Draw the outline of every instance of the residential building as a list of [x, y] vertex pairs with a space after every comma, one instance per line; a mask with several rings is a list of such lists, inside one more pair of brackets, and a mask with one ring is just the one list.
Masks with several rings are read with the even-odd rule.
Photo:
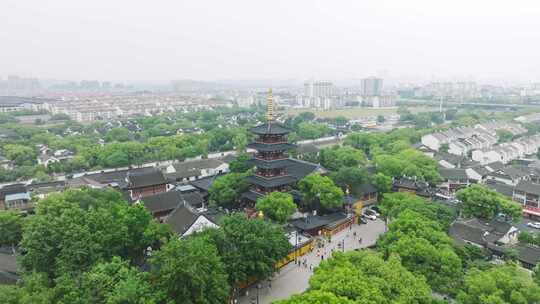
[[369, 77], [361, 80], [361, 94], [363, 97], [376, 96], [381, 96], [382, 92], [383, 84], [383, 79], [375, 77]]
[[9, 184], [11, 185], [6, 185], [0, 188], [0, 210], [9, 210], [30, 211], [34, 207], [31, 201], [30, 193], [25, 185], [21, 184]]
[[229, 172], [229, 164], [218, 159], [200, 159], [196, 160], [193, 160], [176, 163], [171, 164], [164, 169], [164, 173], [168, 180], [178, 182], [184, 182], [191, 181], [202, 178], [215, 175], [227, 173]]
[[127, 173], [126, 180], [126, 187], [132, 200], [136, 200], [152, 195], [168, 191], [168, 185], [167, 181], [162, 173], [159, 169], [155, 168], [147, 168], [146, 170], [130, 171]]
[[458, 190], [469, 186], [471, 182], [467, 174], [466, 169], [454, 168], [439, 168], [439, 173], [443, 181], [438, 185], [438, 190], [449, 196], [453, 196]]
[[524, 215], [536, 219], [540, 219], [540, 184], [533, 183], [529, 181], [520, 181], [515, 187], [513, 193], [513, 200], [522, 204], [523, 208]]

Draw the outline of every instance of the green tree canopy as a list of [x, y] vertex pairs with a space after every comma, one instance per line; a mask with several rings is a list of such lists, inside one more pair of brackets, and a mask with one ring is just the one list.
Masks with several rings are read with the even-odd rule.
[[19, 243], [22, 238], [23, 224], [23, 218], [19, 216], [16, 212], [12, 211], [0, 211], [0, 246], [15, 246]]
[[339, 297], [330, 292], [325, 292], [316, 290], [314, 291], [309, 291], [305, 293], [298, 295], [294, 295], [289, 299], [285, 300], [281, 300], [272, 302], [274, 304], [354, 304], [355, 302], [344, 297]]
[[456, 216], [455, 211], [446, 206], [429, 202], [422, 198], [409, 193], [399, 192], [393, 193], [386, 193], [381, 201], [380, 208], [383, 215], [384, 216], [390, 219], [397, 218], [404, 210], [412, 210], [433, 221], [439, 222], [444, 229], [447, 229]]
[[461, 304], [490, 304], [494, 303], [509, 304], [527, 304], [540, 303], [540, 287], [534, 283], [530, 275], [513, 264], [506, 264], [508, 265], [494, 267], [484, 271], [473, 269], [466, 276], [463, 289], [459, 293], [457, 297], [457, 302]]
[[262, 211], [264, 215], [273, 220], [280, 223], [284, 223], [289, 219], [296, 209], [296, 204], [294, 203], [293, 198], [290, 194], [286, 193], [278, 192], [271, 192], [265, 196], [257, 199], [256, 206], [257, 211]]
[[229, 286], [227, 283], [227, 272], [215, 246], [205, 238], [193, 237], [185, 240], [181, 240], [173, 239], [162, 247], [159, 251], [155, 252], [151, 259], [152, 271], [152, 280], [157, 288], [165, 293], [169, 299], [175, 303], [200, 303], [217, 304], [225, 303], [229, 295]]
[[161, 292], [154, 291], [148, 279], [148, 273], [142, 272], [135, 268], [130, 266], [127, 261], [122, 261], [119, 257], [115, 257], [109, 262], [104, 262], [96, 264], [90, 271], [84, 273], [79, 276], [73, 277], [69, 275], [62, 276], [57, 279], [54, 291], [59, 299], [58, 303], [97, 303], [120, 304], [126, 303], [135, 304], [149, 304], [160, 303], [162, 295]]
[[364, 168], [352, 167], [341, 167], [338, 171], [331, 173], [330, 176], [334, 183], [341, 188], [344, 192], [348, 189], [354, 194], [360, 194], [356, 192], [358, 192], [359, 186], [366, 182], [367, 182], [367, 173]]
[[513, 133], [507, 130], [501, 129], [495, 131], [498, 137], [498, 142], [500, 143], [511, 142], [514, 137]]
[[244, 173], [254, 167], [254, 165], [248, 161], [252, 158], [249, 154], [245, 153], [241, 153], [232, 161], [231, 162], [229, 166], [230, 171], [234, 173]]
[[366, 158], [363, 152], [359, 150], [352, 147], [346, 146], [341, 147], [339, 146], [335, 146], [331, 148], [322, 149], [320, 152], [320, 156], [321, 164], [327, 169], [332, 171], [336, 171], [343, 167], [357, 167], [366, 163]]
[[108, 142], [118, 141], [121, 142], [129, 141], [131, 138], [130, 131], [126, 128], [120, 127], [118, 128], [114, 128], [107, 132], [105, 139]]
[[376, 188], [379, 193], [386, 193], [391, 191], [393, 184], [392, 177], [391, 177], [379, 172], [372, 176], [372, 177], [371, 181]]
[[358, 252], [334, 253], [333, 257], [321, 263], [310, 280], [309, 291], [329, 292], [338, 297], [342, 297], [358, 303], [376, 303], [380, 304], [401, 303], [431, 303], [431, 291], [424, 278], [415, 276], [402, 266], [398, 257], [392, 256], [386, 261], [379, 255], [369, 250], [364, 250]]
[[462, 211], [464, 216], [469, 217], [477, 217], [485, 219], [492, 219], [501, 213], [515, 221], [520, 221], [522, 213], [521, 206], [517, 203], [508, 199], [502, 195], [483, 186], [479, 185], [473, 185], [457, 192], [456, 196], [462, 203]]
[[82, 190], [69, 190], [51, 195], [39, 203], [35, 214], [27, 219], [23, 233], [21, 244], [22, 250], [26, 253], [21, 256], [21, 263], [25, 270], [45, 273], [52, 278], [67, 273], [77, 273], [89, 269], [98, 261], [109, 260], [115, 255], [134, 262], [140, 261], [146, 248], [156, 244], [170, 233], [152, 218], [151, 214], [140, 204], [128, 205], [119, 193], [114, 190], [102, 190], [84, 189]]
[[428, 283], [434, 289], [445, 292], [451, 292], [456, 286], [462, 275], [462, 269], [461, 260], [453, 250], [452, 241], [441, 228], [440, 224], [427, 218], [416, 212], [409, 210], [405, 210], [399, 214], [397, 218], [390, 223], [388, 232], [379, 239], [377, 243], [377, 248], [389, 256], [397, 253], [401, 258], [403, 264], [406, 268], [415, 273], [426, 277]]
[[302, 202], [311, 208], [313, 208], [319, 205], [323, 209], [330, 209], [337, 208], [343, 205], [343, 191], [333, 183], [329, 177], [323, 176], [316, 174], [310, 174], [298, 182], [298, 187], [302, 196]]
[[212, 184], [209, 189], [209, 198], [210, 202], [226, 208], [233, 209], [237, 207], [237, 204], [240, 198], [241, 194], [247, 191], [249, 187], [249, 184], [246, 180], [246, 178], [249, 173], [230, 173], [216, 178]]
[[8, 144], [3, 147], [5, 156], [19, 166], [26, 165], [32, 165], [36, 163], [37, 159], [37, 152], [30, 146], [21, 145], [17, 144]]
[[253, 278], [260, 279], [268, 278], [275, 270], [275, 264], [287, 255], [291, 246], [283, 230], [279, 227], [267, 221], [256, 219], [249, 219], [243, 214], [234, 214], [223, 219], [220, 229], [211, 229], [201, 232], [202, 236], [210, 240], [217, 248], [229, 276], [229, 285], [236, 286]]
[[435, 160], [432, 159], [420, 152], [413, 149], [406, 149], [394, 154], [382, 154], [374, 156], [374, 160], [377, 166], [377, 171], [382, 173], [388, 176], [397, 177], [405, 176], [414, 177], [421, 179], [433, 184], [437, 183], [440, 179], [440, 176], [438, 172], [438, 166]]

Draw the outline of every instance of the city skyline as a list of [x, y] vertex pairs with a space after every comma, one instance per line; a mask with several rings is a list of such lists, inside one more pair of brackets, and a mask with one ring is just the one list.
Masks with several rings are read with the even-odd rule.
[[312, 78], [333, 80], [358, 79], [372, 75], [385, 78], [385, 72], [397, 79], [470, 78], [480, 81], [536, 82], [540, 79], [538, 58], [540, 33], [534, 29], [540, 27], [540, 20], [534, 17], [540, 13], [540, 6], [532, 1], [518, 1], [521, 6], [495, 1], [455, 1], [445, 4], [416, 0], [406, 5], [396, 1], [369, 1], [340, 3], [297, 1], [293, 3], [278, 1], [265, 3], [202, 1], [196, 3], [164, 1], [160, 6], [122, 1], [95, 1], [83, 4], [62, 0], [49, 1], [46, 7], [37, 1], [27, 0], [14, 1], [8, 0], [0, 4], [3, 13], [0, 24], [5, 30], [0, 33], [4, 46], [0, 53], [0, 75], [4, 78], [9, 75], [70, 80], [97, 79], [112, 81], [144, 81], [165, 82], [177, 79], [217, 80], [296, 79], [302, 81]]

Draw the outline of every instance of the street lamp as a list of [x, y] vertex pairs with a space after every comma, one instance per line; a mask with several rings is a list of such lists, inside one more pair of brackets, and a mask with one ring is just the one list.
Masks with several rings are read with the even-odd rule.
[[342, 252], [345, 252], [345, 238], [343, 238], [342, 241], [342, 247], [341, 245], [342, 249]]

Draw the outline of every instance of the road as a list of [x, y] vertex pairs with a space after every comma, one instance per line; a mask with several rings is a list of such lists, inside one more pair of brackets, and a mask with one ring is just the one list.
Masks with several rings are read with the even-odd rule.
[[[256, 284], [248, 290], [248, 294], [243, 296], [239, 299], [238, 303], [243, 304], [248, 304], [255, 303], [266, 304], [276, 300], [289, 298], [291, 295], [301, 293], [307, 289], [310, 277], [313, 272], [309, 266], [315, 267], [320, 263], [321, 259], [317, 254], [317, 248], [313, 252], [301, 257], [302, 262], [305, 258], [307, 262], [307, 267], [297, 265], [293, 262], [284, 267], [272, 278], [270, 287], [268, 281], [261, 282], [258, 292], [259, 296], [259, 300], [257, 303], [257, 291]], [[352, 230], [347, 229], [333, 236], [331, 243], [326, 245], [322, 250], [325, 259], [331, 256], [332, 250], [339, 251], [338, 244], [344, 241], [345, 246], [345, 251], [368, 247], [374, 245], [379, 235], [385, 232], [385, 224], [381, 219], [374, 221], [370, 221], [366, 224], [358, 225], [353, 225]], [[352, 235], [356, 230], [357, 236]], [[359, 242], [359, 238], [362, 238], [362, 243]]]
[[529, 226], [527, 226], [527, 223], [532, 222], [539, 222], [537, 221], [524, 218], [523, 218], [521, 222], [515, 225], [520, 231], [526, 231], [532, 233], [540, 233], [540, 229], [533, 228]]

